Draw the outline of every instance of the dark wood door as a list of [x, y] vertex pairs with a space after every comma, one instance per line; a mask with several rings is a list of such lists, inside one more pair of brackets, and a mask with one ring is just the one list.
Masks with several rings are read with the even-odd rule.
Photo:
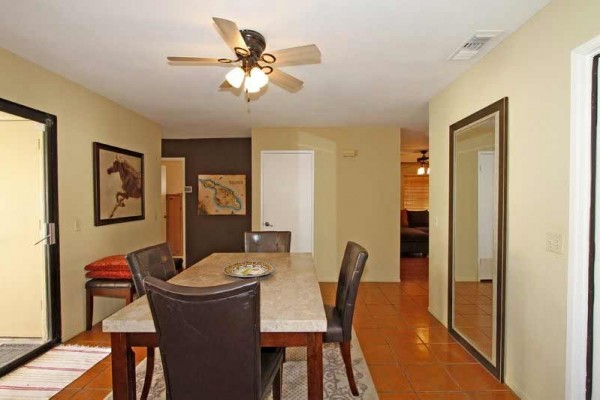
[[167, 202], [166, 210], [167, 230], [167, 241], [174, 256], [183, 256], [183, 225], [182, 194], [169, 194], [166, 196]]

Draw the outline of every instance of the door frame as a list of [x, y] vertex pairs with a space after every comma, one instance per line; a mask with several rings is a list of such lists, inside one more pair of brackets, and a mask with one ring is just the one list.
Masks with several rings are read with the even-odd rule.
[[311, 249], [311, 253], [314, 254], [315, 248], [314, 222], [315, 216], [315, 207], [314, 209], [315, 202], [314, 198], [315, 188], [315, 150], [262, 150], [261, 155], [260, 164], [261, 168], [260, 175], [260, 218], [259, 222], [260, 226], [259, 229], [262, 230], [264, 223], [264, 173], [263, 154], [309, 154], [311, 157], [311, 169], [310, 173], [311, 179], [310, 207], [312, 214], [310, 221], [311, 239], [312, 237]]
[[0, 376], [5, 374], [48, 350], [61, 342], [62, 338], [61, 315], [60, 274], [60, 246], [59, 223], [58, 182], [57, 124], [57, 116], [0, 98], [0, 111], [38, 122], [46, 126], [46, 143], [45, 166], [46, 175], [47, 223], [55, 223], [55, 243], [46, 247], [47, 295], [47, 305], [48, 317], [47, 326], [49, 331], [48, 342], [29, 353], [0, 368]]
[[184, 268], [186, 265], [187, 252], [186, 231], [186, 194], [185, 190], [186, 178], [186, 161], [185, 157], [161, 157], [161, 166], [163, 161], [180, 161], [182, 165], [182, 181], [184, 185], [182, 189], [182, 214], [183, 244], [183, 262]]
[[590, 251], [593, 240], [591, 207], [592, 203], [592, 153], [596, 151], [592, 147], [592, 76], [594, 57], [600, 54], [600, 35], [573, 50], [571, 54], [571, 107], [570, 152], [569, 227], [569, 254], [568, 259], [566, 372], [565, 399], [585, 399], [587, 395], [588, 356], [588, 334], [589, 302], [594, 296], [588, 296], [590, 287], [590, 270], [594, 267], [593, 252]]
[[[494, 165], [491, 178], [494, 185], [495, 185], [496, 167], [495, 157], [496, 153], [495, 151], [485, 150], [477, 151], [478, 162], [478, 238], [481, 231], [481, 222], [480, 218], [482, 214], [479, 211], [481, 211], [482, 199], [481, 180], [481, 174], [479, 170], [483, 157], [481, 156], [490, 156], [494, 157]], [[482, 280], [480, 273], [481, 269], [481, 244], [478, 240], [478, 255], [477, 259], [478, 271], [478, 281]], [[492, 194], [492, 213], [495, 213], [495, 200]], [[492, 216], [492, 225], [488, 227], [493, 231], [494, 225]], [[483, 280], [488, 280], [493, 278], [493, 267], [491, 272], [492, 276], [491, 278], [486, 278]], [[492, 234], [492, 242], [494, 239], [494, 231]], [[492, 247], [492, 255], [494, 254], [494, 250]]]

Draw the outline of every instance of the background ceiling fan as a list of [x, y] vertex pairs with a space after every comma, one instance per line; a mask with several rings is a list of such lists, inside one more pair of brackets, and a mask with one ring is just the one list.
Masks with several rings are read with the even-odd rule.
[[425, 175], [425, 174], [429, 175], [430, 171], [429, 161], [429, 157], [426, 155], [428, 151], [429, 150], [419, 150], [422, 155], [421, 157], [417, 158], [417, 161], [420, 165], [417, 172], [418, 175]]
[[321, 53], [317, 46], [313, 44], [269, 52], [265, 53], [266, 43], [264, 36], [255, 30], [239, 30], [235, 22], [220, 18], [213, 17], [213, 20], [218, 31], [226, 43], [235, 53], [236, 59], [223, 58], [173, 57], [167, 57], [171, 65], [200, 66], [237, 66], [227, 73], [225, 81], [219, 86], [224, 89], [233, 87], [240, 88], [243, 83], [246, 94], [259, 92], [269, 81], [290, 92], [295, 92], [301, 89], [303, 85], [302, 81], [278, 69], [278, 67], [297, 65], [317, 64], [321, 62]]

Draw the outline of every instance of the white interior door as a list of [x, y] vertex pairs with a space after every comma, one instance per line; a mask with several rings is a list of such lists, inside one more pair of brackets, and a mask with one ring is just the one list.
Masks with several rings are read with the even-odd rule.
[[313, 234], [314, 152], [310, 151], [262, 151], [261, 156], [261, 230], [292, 231], [291, 252], [313, 252]]
[[167, 218], [166, 196], [167, 192], [167, 168], [165, 165], [161, 165], [161, 234], [162, 240], [166, 242], [167, 234], [167, 222], [166, 218]]
[[492, 280], [495, 265], [494, 248], [494, 214], [495, 184], [495, 156], [494, 152], [488, 151], [482, 151], [478, 153], [478, 280]]

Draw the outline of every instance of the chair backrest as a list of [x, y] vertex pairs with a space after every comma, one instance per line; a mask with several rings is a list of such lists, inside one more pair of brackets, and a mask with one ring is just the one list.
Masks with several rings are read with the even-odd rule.
[[245, 252], [261, 252], [270, 253], [274, 252], [285, 253], [289, 253], [291, 244], [291, 231], [251, 231], [244, 233], [244, 238]]
[[259, 400], [261, 395], [260, 354], [260, 287], [258, 279], [245, 280], [225, 285], [201, 288], [178, 286], [153, 278], [146, 278], [145, 283], [149, 303], [156, 329], [164, 372], [168, 399], [204, 399], [221, 400], [240, 399]]
[[341, 317], [344, 341], [349, 341], [351, 338], [353, 314], [360, 282], [368, 255], [367, 251], [361, 246], [353, 242], [348, 242], [345, 251], [340, 271], [338, 282], [336, 297], [336, 309]]
[[143, 282], [146, 277], [154, 277], [165, 281], [170, 279], [176, 275], [176, 268], [169, 248], [167, 243], [160, 244], [137, 250], [126, 255], [126, 259], [132, 274], [134, 285], [139, 296], [146, 294]]

